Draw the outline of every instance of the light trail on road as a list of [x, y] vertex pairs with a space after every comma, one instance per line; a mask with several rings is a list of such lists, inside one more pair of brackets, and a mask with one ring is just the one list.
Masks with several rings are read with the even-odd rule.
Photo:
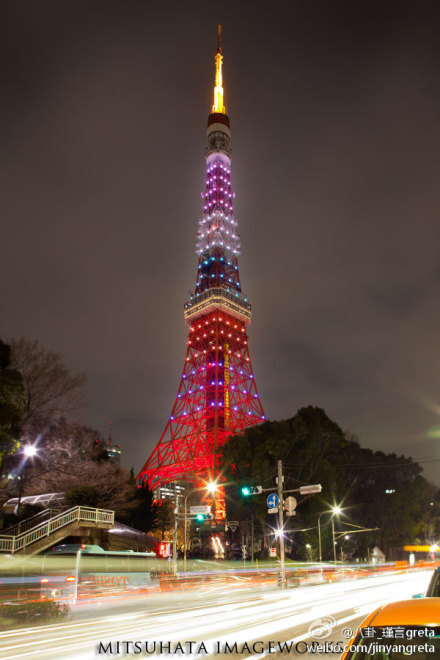
[[[273, 590], [246, 590], [240, 594], [235, 590], [228, 591], [227, 587], [214, 593], [181, 592], [141, 598], [133, 602], [133, 610], [117, 613], [103, 612], [91, 618], [72, 620], [66, 623], [4, 632], [0, 633], [0, 659], [5, 660], [88, 660], [112, 657], [166, 657], [165, 653], [124, 653], [122, 642], [149, 642], [151, 650], [155, 641], [158, 651], [160, 642], [169, 643], [172, 650], [178, 642], [195, 642], [184, 658], [201, 658], [213, 653], [220, 659], [225, 644], [248, 645], [257, 640], [265, 644], [268, 640], [282, 642], [307, 638], [309, 624], [324, 617], [332, 616], [339, 622], [352, 622], [357, 626], [367, 613], [383, 603], [410, 597], [415, 593], [425, 591], [431, 572], [414, 572], [409, 574], [380, 575], [347, 582], [293, 588], [285, 591]], [[233, 657], [261, 658], [266, 654], [258, 648], [256, 653], [246, 651]], [[112, 655], [98, 652], [99, 641], [114, 651]], [[205, 645], [200, 654], [195, 653], [201, 644]], [[95, 603], [93, 608], [99, 611], [99, 604]], [[78, 608], [73, 617], [81, 613]]]

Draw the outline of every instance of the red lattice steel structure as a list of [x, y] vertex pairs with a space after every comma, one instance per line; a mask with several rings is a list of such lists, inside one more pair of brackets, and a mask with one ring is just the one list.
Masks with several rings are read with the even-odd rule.
[[[149, 482], [150, 487], [156, 488], [165, 483], [183, 480], [199, 487], [213, 481], [221, 481], [218, 468], [219, 453], [227, 439], [248, 427], [261, 423], [265, 418], [255, 383], [248, 347], [247, 328], [251, 321], [251, 306], [241, 290], [238, 263], [240, 245], [233, 205], [234, 196], [231, 188], [230, 125], [223, 102], [222, 69], [222, 50], [219, 42], [216, 57], [216, 80], [213, 109], [208, 119], [206, 160], [207, 170], [203, 215], [199, 221], [197, 247], [199, 258], [195, 292], [185, 305], [184, 314], [189, 330], [188, 346], [180, 385], [171, 415], [156, 447], [137, 477]], [[221, 490], [215, 498], [216, 518], [224, 517], [224, 496]]]

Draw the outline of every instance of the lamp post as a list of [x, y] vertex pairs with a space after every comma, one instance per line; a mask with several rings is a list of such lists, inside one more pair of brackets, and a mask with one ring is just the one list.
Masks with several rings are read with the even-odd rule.
[[332, 532], [333, 552], [334, 563], [335, 565], [337, 561], [336, 552], [336, 545], [335, 536], [334, 521], [334, 517], [332, 517], [331, 520]]
[[213, 482], [203, 486], [194, 488], [190, 490], [187, 494], [184, 499], [184, 565], [183, 563], [184, 573], [186, 570], [186, 566], [187, 544], [187, 501], [189, 496], [195, 492], [206, 489], [207, 491], [212, 493], [215, 495], [217, 488], [217, 483]]
[[322, 553], [321, 536], [321, 532], [320, 521], [321, 517], [324, 513], [328, 513], [326, 510], [325, 512], [321, 512], [318, 516], [318, 537], [319, 557], [319, 563], [322, 563]]
[[173, 575], [177, 575], [177, 543], [178, 521], [179, 495], [175, 492], [174, 513], [174, 520], [173, 543], [173, 550], [172, 559], [173, 571]]
[[332, 524], [332, 531], [333, 549], [334, 563], [336, 564], [337, 561], [336, 556], [336, 544], [335, 540], [334, 519], [334, 515], [339, 515], [342, 511], [340, 507], [338, 506], [332, 507], [333, 515], [331, 520]]
[[28, 459], [34, 457], [38, 452], [37, 448], [33, 445], [25, 445], [22, 452], [24, 456], [22, 470], [19, 476], [20, 481], [19, 490], [19, 494], [16, 512], [17, 517], [19, 515], [22, 497], [24, 487], [24, 483], [26, 475], [26, 471], [28, 463]]
[[322, 556], [321, 533], [321, 529], [320, 522], [321, 516], [328, 513], [333, 514], [331, 521], [332, 527], [332, 533], [334, 561], [336, 563], [335, 539], [334, 524], [334, 515], [339, 515], [343, 510], [338, 506], [334, 506], [329, 510], [321, 512], [318, 516], [318, 534], [319, 556], [319, 562], [322, 563]]

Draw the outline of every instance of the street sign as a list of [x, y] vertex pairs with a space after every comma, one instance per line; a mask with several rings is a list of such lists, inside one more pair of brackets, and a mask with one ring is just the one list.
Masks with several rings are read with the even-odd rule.
[[276, 557], [276, 548], [272, 547], [269, 550], [269, 556], [272, 557]]
[[297, 499], [292, 496], [288, 496], [284, 501], [284, 508], [288, 513], [292, 513], [296, 508], [297, 504]]
[[190, 514], [209, 514], [211, 511], [211, 506], [209, 505], [199, 505], [197, 506], [190, 506]]
[[275, 493], [271, 493], [267, 498], [267, 505], [269, 509], [273, 509], [279, 505], [279, 498], [277, 494]]
[[239, 521], [227, 521], [226, 524], [227, 529], [230, 529], [233, 533], [236, 530], [239, 524]]
[[314, 485], [308, 485], [300, 487], [299, 491], [301, 495], [319, 493], [323, 490], [321, 484], [316, 484]]
[[278, 507], [273, 507], [275, 508], [269, 508], [268, 511], [269, 515], [271, 513], [277, 513], [279, 511]]

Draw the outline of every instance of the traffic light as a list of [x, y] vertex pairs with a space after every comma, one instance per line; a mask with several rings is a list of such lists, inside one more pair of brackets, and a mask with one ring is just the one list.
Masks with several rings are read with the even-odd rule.
[[215, 518], [215, 514], [211, 513], [198, 513], [200, 514], [196, 514], [194, 519], [199, 522], [202, 522], [206, 520], [212, 520]]
[[251, 486], [245, 486], [241, 488], [242, 493], [245, 497], [253, 495], [257, 495], [262, 493], [262, 486], [258, 485], [260, 486], [249, 487]]

